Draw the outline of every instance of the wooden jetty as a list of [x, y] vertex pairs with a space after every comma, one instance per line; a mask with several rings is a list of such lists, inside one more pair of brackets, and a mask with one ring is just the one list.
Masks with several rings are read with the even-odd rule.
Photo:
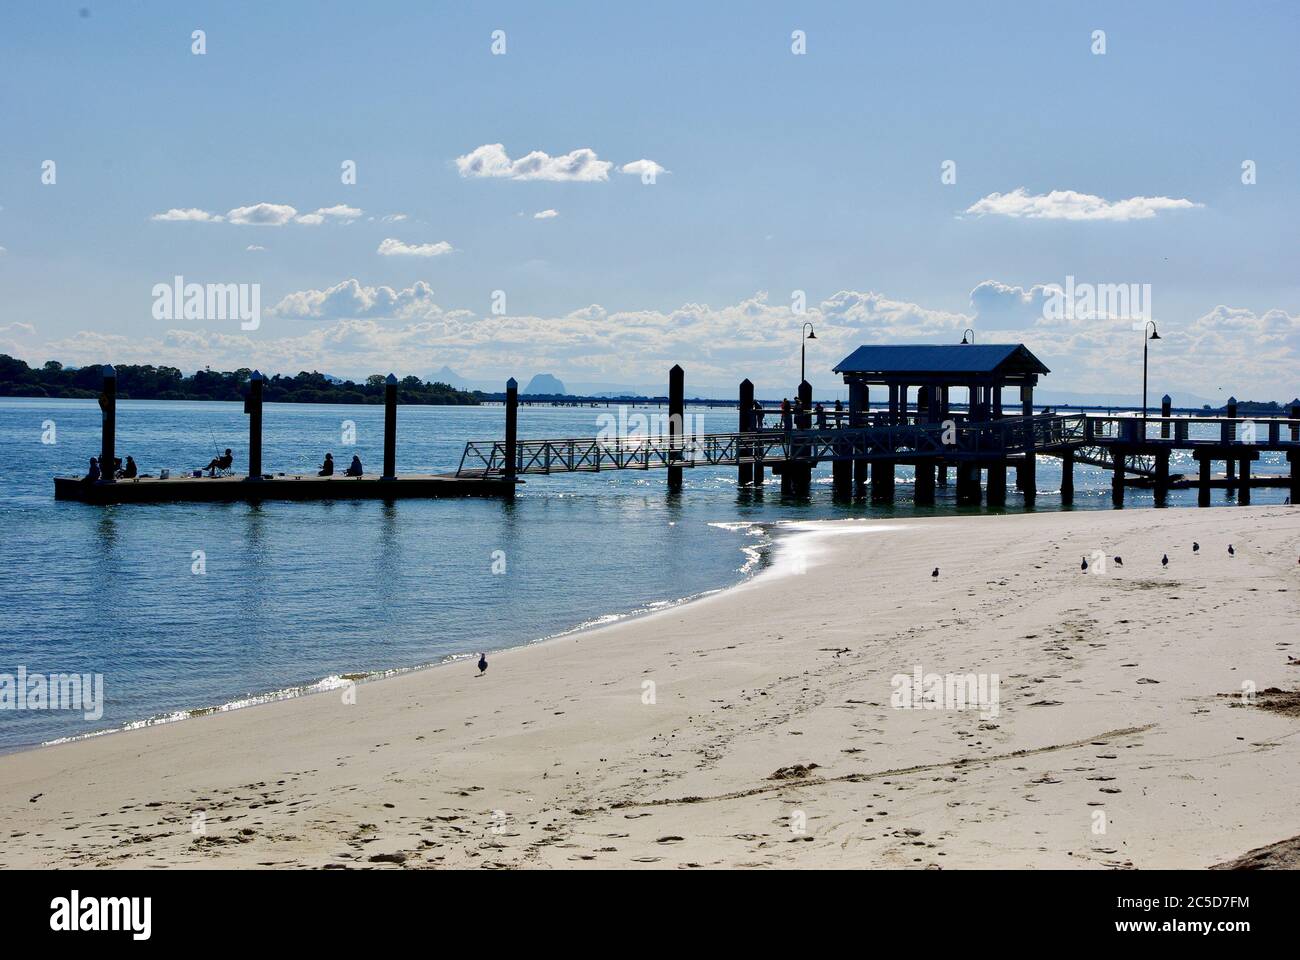
[[[470, 497], [511, 497], [517, 482], [513, 475], [428, 474], [396, 475], [397, 379], [390, 373], [385, 385], [384, 466], [380, 476], [349, 477], [342, 474], [327, 477], [263, 473], [262, 460], [263, 376], [256, 370], [251, 375], [243, 412], [249, 417], [249, 466], [246, 476], [200, 476], [113, 478], [116, 453], [116, 374], [112, 366], [104, 366], [101, 398], [102, 430], [99, 463], [103, 466], [103, 478], [92, 482], [79, 477], [54, 477], [55, 498], [99, 505], [171, 502], [259, 502], [269, 500], [323, 501], [332, 500]], [[507, 386], [512, 396], [518, 396], [513, 378]], [[511, 409], [506, 419], [513, 431], [514, 413]]]
[[[56, 497], [97, 504], [172, 501], [391, 499], [410, 497], [511, 496], [522, 475], [665, 469], [670, 493], [682, 491], [684, 470], [700, 467], [735, 467], [740, 488], [761, 489], [767, 469], [780, 476], [783, 495], [808, 496], [814, 467], [830, 463], [835, 497], [893, 501], [897, 466], [914, 468], [913, 500], [930, 505], [953, 471], [958, 504], [1006, 504], [1009, 469], [1026, 505], [1037, 495], [1037, 457], [1054, 456], [1062, 463], [1061, 503], [1073, 503], [1075, 465], [1089, 464], [1111, 471], [1113, 504], [1123, 506], [1126, 487], [1152, 488], [1156, 505], [1165, 505], [1170, 489], [1197, 489], [1199, 506], [1209, 506], [1212, 489], [1223, 489], [1240, 504], [1250, 504], [1253, 489], [1285, 487], [1292, 503], [1300, 503], [1300, 399], [1293, 400], [1288, 418], [1237, 417], [1237, 400], [1229, 400], [1226, 416], [1173, 416], [1170, 396], [1163, 397], [1160, 416], [1034, 412], [1033, 391], [1038, 379], [1051, 371], [1022, 344], [973, 345], [871, 345], [860, 347], [833, 368], [849, 387], [848, 409], [814, 406], [809, 381], [799, 383], [795, 408], [776, 417], [755, 403], [752, 381], [740, 383], [736, 432], [685, 435], [684, 370], [676, 365], [668, 372], [668, 430], [658, 435], [518, 440], [518, 383], [511, 377], [505, 388], [505, 439], [467, 442], [455, 474], [402, 476], [396, 474], [397, 380], [389, 374], [385, 392], [384, 470], [379, 477], [304, 477], [262, 472], [262, 375], [253, 371], [244, 405], [250, 427], [248, 474], [244, 477], [112, 480], [55, 479]], [[104, 367], [101, 461], [110, 473], [115, 460], [116, 377], [111, 367]], [[1264, 452], [1285, 453], [1290, 475], [1253, 476], [1253, 465]], [[1170, 473], [1170, 458], [1185, 452], [1198, 464], [1195, 477]], [[1018, 388], [1019, 410], [1003, 410], [1003, 391]], [[965, 407], [951, 401], [954, 388], [967, 396]], [[882, 399], [872, 407], [871, 389], [882, 390]]]

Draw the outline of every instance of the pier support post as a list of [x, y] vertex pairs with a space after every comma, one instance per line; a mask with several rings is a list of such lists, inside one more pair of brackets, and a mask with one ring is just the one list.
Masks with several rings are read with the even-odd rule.
[[381, 480], [395, 480], [395, 459], [397, 416], [397, 388], [398, 382], [394, 374], [390, 373], [385, 380], [384, 402], [385, 406], [383, 455], [384, 461]]
[[1120, 507], [1124, 506], [1125, 484], [1125, 471], [1127, 456], [1127, 452], [1119, 448], [1112, 448], [1113, 465], [1112, 478], [1112, 502], [1114, 507]]
[[1292, 505], [1296, 505], [1300, 504], [1300, 451], [1293, 451], [1288, 452], [1288, 458], [1290, 465], [1290, 481], [1289, 500]]
[[[684, 421], [684, 372], [680, 365], [674, 365], [669, 372], [669, 422], [670, 444], [670, 463], [678, 459], [682, 448]], [[682, 484], [682, 467], [671, 464], [668, 468], [668, 490], [673, 491], [680, 491]]]
[[[1017, 482], [1026, 504], [1032, 504], [1036, 497], [1036, 449], [1033, 429], [1031, 424], [1025, 432], [1028, 439], [1023, 462], [1017, 472]], [[1033, 416], [1033, 384], [1022, 384], [1020, 389], [1022, 404], [1022, 416], [1028, 418]]]
[[915, 471], [914, 494], [914, 503], [924, 505], [932, 505], [935, 501], [935, 472], [934, 463], [927, 461], [923, 461], [916, 464]]
[[[1225, 460], [1225, 474], [1227, 482], [1225, 496], [1230, 499], [1235, 496], [1236, 465], [1229, 450], [1229, 455]], [[1221, 442], [1226, 446], [1236, 441], [1237, 433], [1237, 426], [1235, 422], [1221, 424]], [[1238, 413], [1238, 404], [1235, 397], [1230, 397], [1226, 405], [1226, 416], [1234, 420]]]
[[[1290, 411], [1290, 419], [1293, 421], [1300, 421], [1300, 397], [1292, 400]], [[1293, 423], [1290, 428], [1291, 442], [1300, 442], [1300, 423]]]
[[1212, 459], [1208, 452], [1203, 454], [1198, 451], [1194, 455], [1198, 461], [1198, 507], [1206, 507], [1210, 506], [1211, 495], [1210, 491]]
[[[869, 422], [869, 388], [864, 384], [855, 382], [850, 384], [849, 399], [849, 427], [855, 429], [865, 429]], [[855, 496], [863, 495], [867, 489], [869, 462], [866, 458], [858, 458], [853, 461], [853, 491]]]
[[250, 376], [248, 394], [245, 400], [244, 412], [249, 416], [249, 455], [247, 479], [251, 481], [260, 481], [263, 475], [262, 462], [262, 426], [263, 376], [255, 369]]
[[[810, 491], [813, 463], [809, 460], [801, 460], [788, 464], [796, 496], [807, 497]], [[812, 387], [808, 381], [802, 380], [797, 391], [802, 413], [796, 426], [798, 430], [810, 430], [813, 425], [812, 398]], [[805, 457], [812, 452], [807, 444], [799, 444], [798, 448]]]
[[1169, 488], [1169, 466], [1170, 452], [1166, 450], [1156, 451], [1155, 460], [1154, 501], [1156, 506], [1161, 507], [1166, 506]]
[[[754, 386], [747, 377], [739, 384], [738, 405], [738, 430], [742, 435], [754, 431]], [[739, 487], [749, 486], [753, 480], [754, 468], [752, 463], [740, 463], [738, 466], [737, 481]], [[753, 456], [753, 446], [742, 437], [737, 445], [737, 458], [741, 459]]]
[[102, 388], [99, 403], [101, 410], [101, 446], [99, 463], [102, 483], [115, 483], [115, 426], [117, 381], [115, 369], [110, 365], [104, 365], [101, 370], [102, 380]]
[[1006, 504], [1007, 486], [1007, 467], [1005, 459], [995, 463], [990, 463], [987, 468], [987, 502], [989, 506], [1002, 506]]
[[1169, 439], [1170, 435], [1170, 426], [1168, 419], [1171, 415], [1171, 398], [1167, 393], [1162, 397], [1161, 406], [1161, 413], [1162, 421], [1160, 431], [1160, 435], [1161, 439]]
[[1238, 497], [1238, 505], [1250, 505], [1252, 496], [1250, 483], [1251, 475], [1251, 457], [1242, 457], [1240, 460], [1240, 485]]
[[876, 502], [892, 502], [894, 498], [895, 484], [895, 462], [891, 459], [879, 459], [871, 461], [871, 499]]
[[511, 482], [516, 479], [518, 466], [517, 439], [518, 399], [518, 387], [517, 380], [512, 377], [507, 380], [506, 387], [505, 415], [506, 425], [505, 450], [505, 464], [504, 477]]
[[981, 500], [980, 477], [980, 469], [977, 463], [965, 461], [959, 461], [956, 466], [956, 499], [959, 504], [968, 505], [978, 505]]
[[1062, 453], [1061, 460], [1061, 470], [1062, 474], [1060, 494], [1062, 505], [1072, 505], [1074, 501], [1074, 470], [1075, 456], [1073, 450]]
[[941, 488], [945, 488], [949, 486], [948, 473], [948, 465], [945, 463], [940, 463], [937, 467], [937, 486]]

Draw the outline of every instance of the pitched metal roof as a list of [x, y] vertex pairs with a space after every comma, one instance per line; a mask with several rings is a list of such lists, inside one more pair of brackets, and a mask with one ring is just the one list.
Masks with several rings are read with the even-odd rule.
[[1045, 374], [1051, 371], [1022, 344], [923, 344], [907, 345], [887, 344], [861, 346], [834, 367], [834, 373], [887, 374], [922, 373], [935, 374], [967, 374], [1022, 373]]

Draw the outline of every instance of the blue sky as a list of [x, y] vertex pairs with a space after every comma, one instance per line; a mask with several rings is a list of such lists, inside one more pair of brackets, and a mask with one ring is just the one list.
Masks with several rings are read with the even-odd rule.
[[[1042, 320], [1038, 287], [1066, 281], [1149, 284], [1162, 336], [1161, 389], [1288, 398], [1300, 389], [1300, 282], [1297, 278], [1300, 148], [1296, 111], [1300, 7], [1292, 3], [995, 4], [239, 3], [7, 3], [0, 32], [0, 285], [0, 349], [31, 360], [164, 362], [176, 365], [427, 374], [445, 365], [477, 380], [548, 371], [574, 383], [655, 384], [673, 361], [687, 366], [689, 386], [732, 385], [745, 375], [775, 385], [797, 380], [799, 323], [818, 322], [818, 378], [857, 342], [954, 341], [971, 325], [983, 340], [1026, 340], [1054, 369], [1047, 383], [1061, 389], [1131, 392], [1142, 340], [1129, 321], [1103, 317], [1055, 325]], [[259, 283], [264, 316], [255, 332], [223, 319], [155, 319], [152, 288], [178, 274], [195, 283]], [[463, 175], [456, 160], [495, 143], [510, 157], [592, 150], [605, 177], [575, 181]], [[651, 185], [619, 168], [644, 158], [664, 169]], [[221, 221], [153, 220], [170, 210], [202, 211]], [[258, 204], [279, 226], [241, 224]], [[340, 183], [342, 161], [356, 161], [357, 184]], [[492, 55], [492, 31], [505, 30], [506, 55]], [[805, 31], [807, 54], [792, 53], [792, 31]], [[41, 184], [44, 160], [55, 160], [57, 182]], [[1241, 183], [1244, 160], [1256, 163], [1257, 183]], [[193, 54], [191, 32], [202, 29], [207, 53]], [[940, 182], [945, 160], [956, 163], [956, 183]], [[1093, 54], [1093, 31], [1105, 30], [1105, 55]], [[338, 207], [314, 226], [296, 218]], [[505, 291], [505, 314], [491, 313], [496, 290]], [[789, 309], [801, 289], [809, 312]], [[1033, 201], [1005, 202], [1019, 188]]]

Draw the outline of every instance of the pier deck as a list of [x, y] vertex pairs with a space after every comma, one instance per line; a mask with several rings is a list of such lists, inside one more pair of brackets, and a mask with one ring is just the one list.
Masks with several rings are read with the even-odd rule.
[[79, 478], [55, 477], [55, 498], [100, 505], [125, 503], [176, 502], [257, 502], [267, 500], [315, 501], [373, 499], [385, 500], [476, 496], [485, 497], [506, 497], [514, 491], [515, 482], [497, 477], [437, 475], [402, 476], [389, 480], [372, 477], [277, 475], [270, 479], [252, 480], [239, 476], [210, 478], [176, 477], [165, 479], [149, 477], [105, 483], [87, 483]]

